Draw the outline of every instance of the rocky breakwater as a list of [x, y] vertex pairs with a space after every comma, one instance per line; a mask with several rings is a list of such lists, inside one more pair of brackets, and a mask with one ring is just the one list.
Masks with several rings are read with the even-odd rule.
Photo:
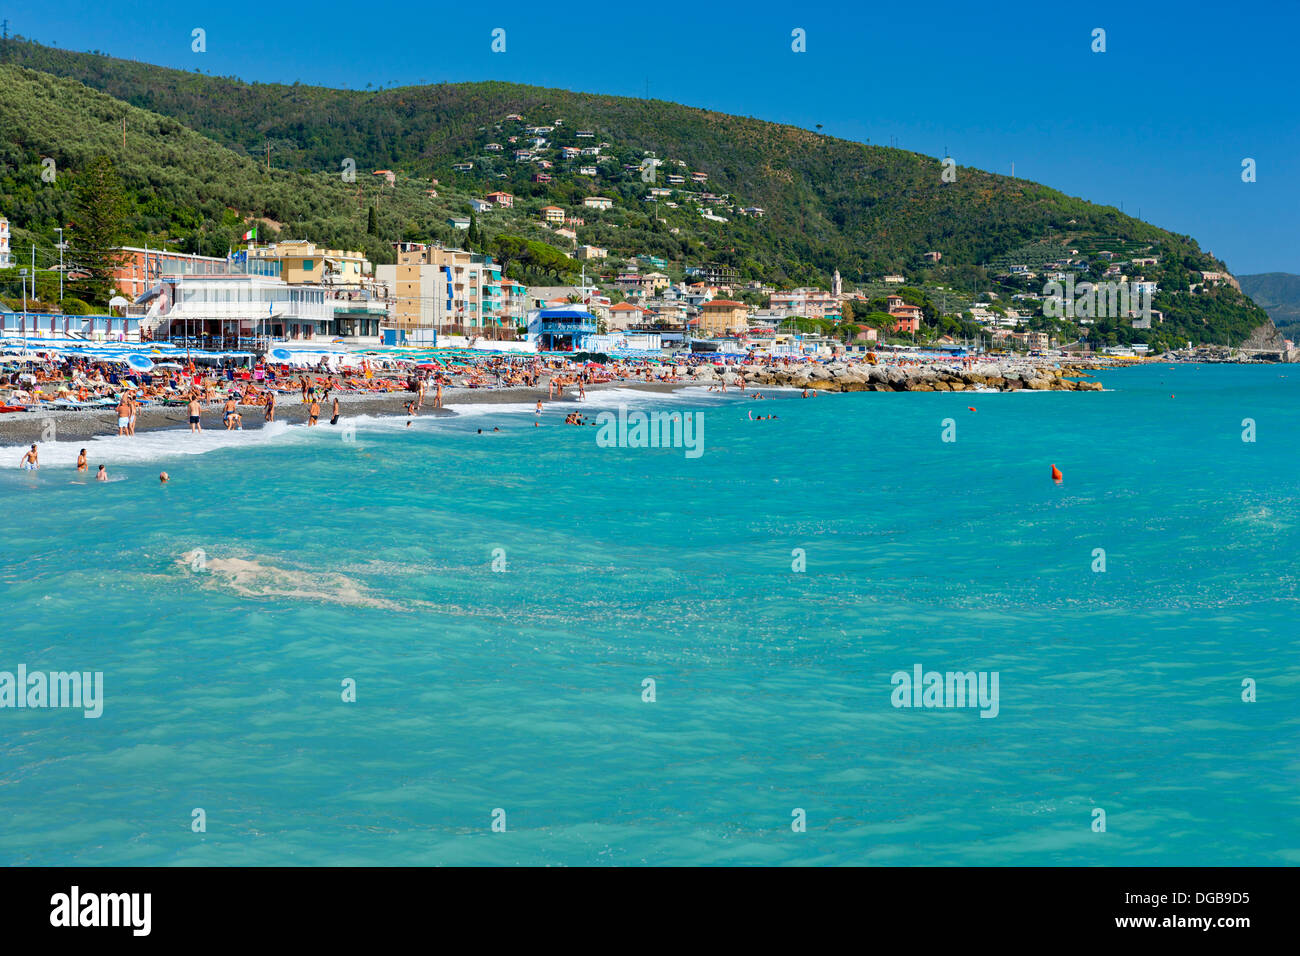
[[729, 388], [738, 385], [742, 373], [748, 386], [779, 386], [837, 392], [875, 391], [1010, 391], [1019, 390], [1098, 391], [1102, 389], [1100, 382], [1081, 380], [1087, 374], [1082, 368], [1068, 365], [1058, 367], [1021, 362], [983, 364], [969, 369], [956, 366], [938, 365], [902, 366], [836, 362], [822, 363], [809, 362], [796, 365], [753, 366], [719, 369], [708, 364], [690, 371], [690, 378], [699, 385], [725, 383]]

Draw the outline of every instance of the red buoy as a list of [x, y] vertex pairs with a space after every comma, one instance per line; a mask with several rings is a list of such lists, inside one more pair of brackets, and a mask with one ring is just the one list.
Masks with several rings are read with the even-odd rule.
[[1051, 472], [1052, 480], [1056, 483], [1061, 483], [1063, 479], [1063, 473], [1052, 463]]

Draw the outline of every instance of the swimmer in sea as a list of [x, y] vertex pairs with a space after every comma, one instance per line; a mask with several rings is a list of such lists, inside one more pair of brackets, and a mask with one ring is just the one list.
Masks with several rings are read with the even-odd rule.
[[107, 481], [108, 478], [105, 466], [101, 464], [98, 468], [96, 479], [98, 481]]
[[536, 404], [536, 408], [535, 413], [540, 415], [542, 413], [543, 405], [541, 400], [539, 399]]
[[32, 471], [39, 468], [37, 445], [32, 443], [30, 450], [25, 453], [20, 463], [20, 467], [27, 471]]
[[86, 449], [84, 448], [79, 451], [76, 463], [76, 470], [79, 472], [86, 472], [88, 469], [88, 464], [86, 456]]
[[164, 471], [159, 475], [160, 483], [164, 484], [169, 481], [169, 477], [168, 472]]
[[308, 426], [316, 426], [320, 411], [320, 404], [318, 399], [313, 395], [309, 410], [309, 417]]
[[234, 430], [236, 422], [236, 403], [233, 397], [228, 398], [223, 407], [223, 420], [227, 430]]
[[337, 425], [340, 414], [340, 408], [338, 399], [335, 396], [332, 401], [332, 417], [330, 423], [332, 425]]
[[267, 398], [264, 415], [266, 423], [275, 421], [276, 399], [275, 392], [267, 392]]

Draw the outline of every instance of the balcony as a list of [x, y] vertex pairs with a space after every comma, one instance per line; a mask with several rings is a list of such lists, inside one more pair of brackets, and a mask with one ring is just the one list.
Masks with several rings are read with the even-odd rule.
[[544, 334], [557, 334], [561, 335], [582, 334], [595, 334], [597, 330], [596, 323], [578, 320], [552, 320], [540, 322], [540, 332]]

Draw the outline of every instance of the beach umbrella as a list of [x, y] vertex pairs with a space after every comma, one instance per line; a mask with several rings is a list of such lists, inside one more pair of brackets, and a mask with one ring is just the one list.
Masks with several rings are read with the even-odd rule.
[[137, 353], [132, 353], [127, 355], [125, 359], [126, 363], [132, 370], [144, 372], [152, 371], [154, 364], [147, 356]]

